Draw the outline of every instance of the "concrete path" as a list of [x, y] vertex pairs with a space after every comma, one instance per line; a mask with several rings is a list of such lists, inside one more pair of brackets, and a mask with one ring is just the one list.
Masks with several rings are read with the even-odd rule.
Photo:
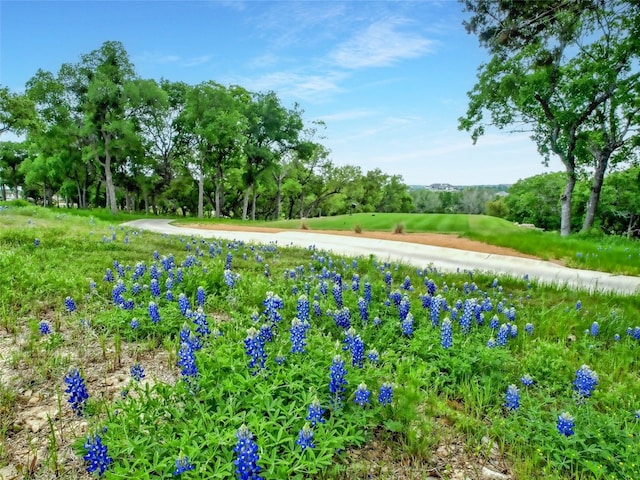
[[499, 255], [474, 252], [448, 248], [415, 244], [404, 242], [324, 234], [313, 231], [292, 230], [273, 233], [238, 231], [218, 231], [174, 226], [166, 219], [144, 219], [125, 223], [129, 227], [155, 232], [181, 236], [223, 239], [265, 244], [274, 243], [281, 247], [292, 246], [305, 248], [313, 245], [319, 249], [349, 256], [373, 255], [382, 261], [401, 262], [422, 268], [432, 265], [442, 271], [451, 272], [467, 270], [504, 274], [518, 278], [528, 275], [529, 279], [545, 284], [565, 285], [575, 288], [590, 291], [614, 291], [621, 294], [640, 294], [640, 277], [627, 276], [563, 267], [551, 262]]

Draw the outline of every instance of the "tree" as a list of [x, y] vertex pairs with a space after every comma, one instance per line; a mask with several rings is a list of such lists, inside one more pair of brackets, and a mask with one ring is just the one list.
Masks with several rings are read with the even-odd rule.
[[493, 2], [489, 0], [463, 0], [472, 17], [465, 24], [469, 32], [477, 34], [481, 45], [487, 47], [492, 56], [488, 63], [480, 67], [476, 85], [469, 94], [470, 102], [466, 117], [460, 118], [460, 128], [471, 132], [475, 142], [484, 132], [483, 116], [488, 113], [494, 126], [502, 128], [512, 125], [530, 132], [546, 163], [554, 153], [565, 166], [566, 182], [561, 198], [561, 235], [568, 235], [571, 230], [572, 197], [576, 182], [577, 167], [591, 160], [578, 155], [586, 151], [585, 143], [591, 137], [594, 117], [610, 102], [618, 105], [630, 86], [637, 84], [638, 72], [632, 67], [637, 60], [638, 6], [620, 0], [600, 1], [582, 0], [574, 2], [540, 2], [533, 0], [518, 2]]
[[6, 186], [13, 191], [14, 195], [17, 199], [18, 188], [24, 181], [24, 176], [20, 170], [20, 165], [28, 157], [28, 151], [25, 142], [0, 142], [0, 184], [2, 195], [2, 200], [6, 201], [7, 197]]
[[23, 94], [11, 93], [7, 87], [0, 87], [0, 135], [8, 131], [18, 134], [25, 133], [28, 129], [33, 128], [37, 125], [37, 121], [34, 103], [29, 97]]
[[520, 180], [510, 187], [508, 194], [503, 201], [509, 213], [507, 219], [520, 223], [533, 224], [537, 227], [547, 230], [558, 230], [560, 226], [560, 197], [565, 179], [562, 172], [538, 175]]

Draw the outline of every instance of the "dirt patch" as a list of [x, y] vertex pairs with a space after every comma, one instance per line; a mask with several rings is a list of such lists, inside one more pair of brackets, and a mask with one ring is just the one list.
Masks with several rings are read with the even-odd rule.
[[[460, 237], [454, 234], [422, 233], [406, 233], [398, 234], [390, 232], [366, 232], [358, 233], [350, 231], [328, 230], [308, 230], [300, 229], [299, 231], [312, 235], [316, 233], [347, 236], [395, 241], [443, 247], [492, 254], [534, 259], [540, 258], [522, 253], [510, 248], [492, 245], [481, 242]], [[266, 233], [275, 233], [288, 231], [284, 229], [223, 224], [180, 224], [176, 226], [208, 230], [231, 231], [246, 231]]]

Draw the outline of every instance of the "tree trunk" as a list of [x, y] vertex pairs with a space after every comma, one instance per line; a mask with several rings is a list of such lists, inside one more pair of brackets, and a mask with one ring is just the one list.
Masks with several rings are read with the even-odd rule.
[[243, 201], [242, 220], [247, 220], [248, 215], [248, 211], [249, 197], [252, 186], [248, 185], [244, 192], [243, 199]]
[[203, 218], [204, 194], [204, 168], [201, 167], [199, 172], [198, 185], [198, 207], [197, 218]]
[[251, 218], [254, 222], [256, 219], [256, 209], [257, 193], [257, 189], [254, 188], [253, 191], [252, 201], [251, 214]]
[[599, 201], [605, 173], [608, 166], [608, 162], [610, 157], [610, 153], [606, 151], [602, 151], [597, 154], [596, 166], [589, 200], [587, 206], [585, 217], [582, 228], [582, 232], [589, 230], [593, 225]]
[[563, 193], [561, 197], [561, 236], [564, 237], [570, 235], [571, 229], [571, 217], [572, 197], [576, 182], [575, 170], [567, 167], [567, 182]]
[[281, 175], [277, 175], [276, 178], [277, 186], [277, 190], [275, 203], [276, 207], [275, 214], [275, 220], [279, 220], [280, 219], [282, 199], [281, 186], [282, 188], [282, 179]]
[[223, 175], [222, 166], [219, 164], [217, 168], [215, 187], [215, 204], [216, 218], [220, 218], [221, 216], [222, 203], [224, 198], [223, 187]]
[[118, 214], [118, 209], [115, 188], [112, 175], [111, 166], [111, 154], [109, 149], [110, 143], [110, 134], [103, 132], [104, 145], [105, 149], [105, 160], [103, 165], [105, 173], [105, 183], [107, 192], [108, 204], [112, 214]]
[[6, 191], [6, 187], [3, 182], [2, 186], [1, 184], [2, 197], [3, 201], [6, 201], [7, 199]]

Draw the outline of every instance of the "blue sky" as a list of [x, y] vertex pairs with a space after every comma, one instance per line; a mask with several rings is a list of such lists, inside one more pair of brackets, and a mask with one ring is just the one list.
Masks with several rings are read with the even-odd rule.
[[[0, 84], [20, 92], [39, 68], [56, 73], [64, 62], [72, 63], [110, 39], [122, 42], [141, 77], [184, 81], [191, 84], [213, 80], [225, 85], [236, 84], [257, 92], [275, 91], [284, 105], [291, 108], [296, 101], [304, 111], [305, 122], [324, 120], [323, 142], [331, 151], [331, 160], [337, 165], [349, 164], [361, 166], [363, 172], [378, 168], [389, 174], [401, 174], [407, 184], [449, 183], [459, 185], [510, 183], [546, 171], [532, 141], [524, 133], [490, 132], [473, 145], [468, 133], [457, 131], [458, 118], [467, 110], [467, 92], [474, 86], [477, 67], [488, 58], [473, 36], [467, 34], [461, 23], [465, 15], [458, 1], [329, 1], [196, 1], [0, 1]], [[560, 162], [551, 165], [551, 170], [560, 170]]]

